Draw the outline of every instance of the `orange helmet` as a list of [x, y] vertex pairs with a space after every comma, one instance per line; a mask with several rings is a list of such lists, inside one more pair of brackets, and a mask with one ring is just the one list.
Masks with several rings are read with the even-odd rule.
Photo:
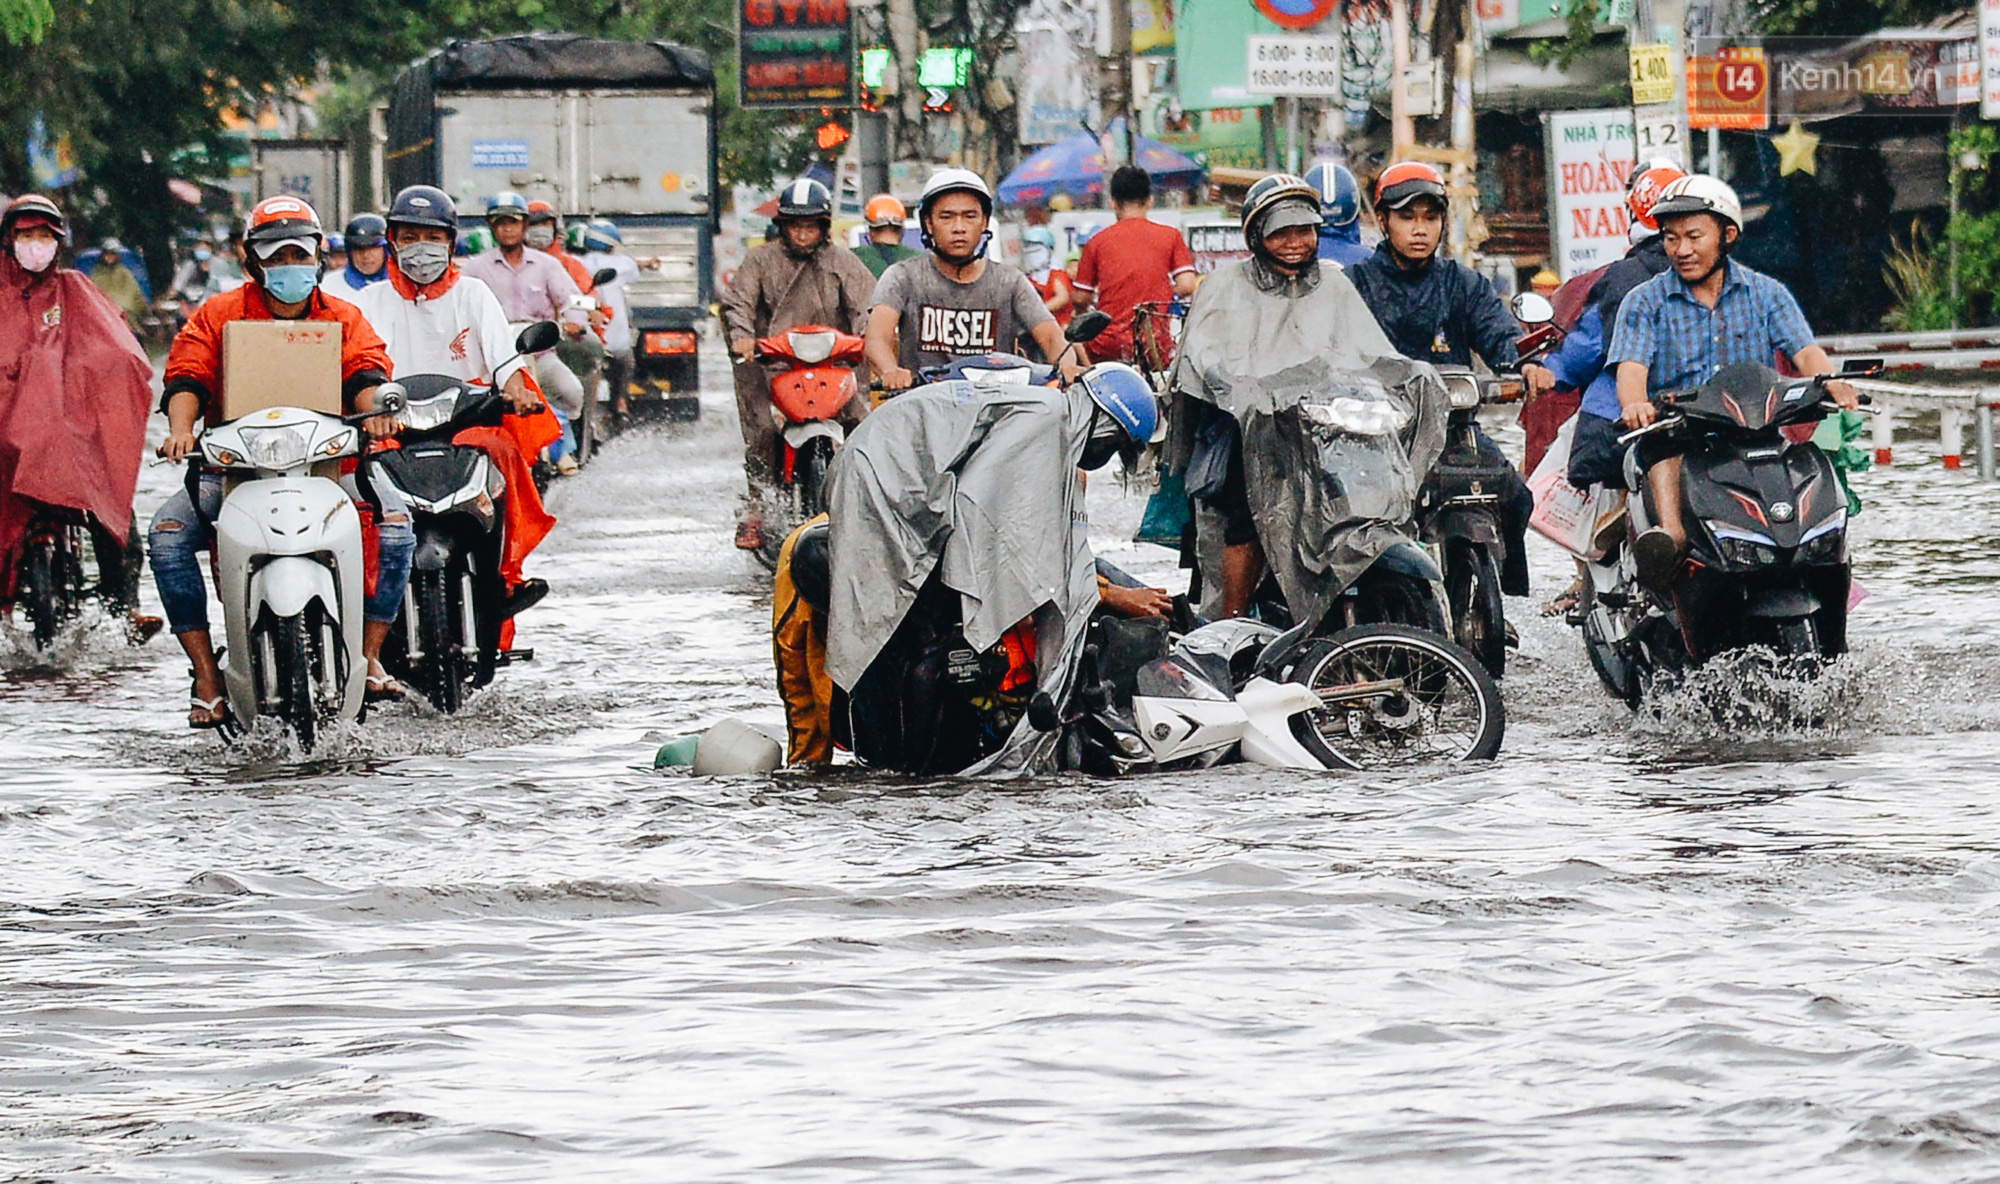
[[541, 199], [533, 199], [528, 202], [527, 209], [527, 220], [531, 223], [559, 220], [556, 209], [549, 201]]
[[319, 218], [309, 203], [303, 199], [288, 195], [279, 195], [267, 198], [257, 204], [250, 213], [244, 237], [245, 242], [260, 260], [274, 253], [281, 246], [287, 243], [296, 243], [313, 255], [318, 255], [324, 238]]
[[1654, 160], [1642, 164], [1632, 175], [1628, 191], [1627, 204], [1633, 220], [1649, 230], [1658, 230], [1658, 223], [1652, 211], [1667, 186], [1687, 175], [1680, 167], [1668, 161]]
[[1405, 161], [1393, 164], [1380, 175], [1376, 185], [1374, 201], [1378, 210], [1400, 209], [1421, 198], [1431, 198], [1443, 205], [1448, 198], [1443, 178], [1436, 168], [1426, 163]]
[[864, 211], [865, 220], [871, 228], [891, 226], [902, 228], [907, 218], [907, 209], [899, 200], [890, 194], [884, 193], [872, 197], [866, 204]]

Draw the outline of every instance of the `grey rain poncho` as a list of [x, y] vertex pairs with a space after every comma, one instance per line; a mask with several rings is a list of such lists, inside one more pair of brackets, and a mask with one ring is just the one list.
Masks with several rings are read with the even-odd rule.
[[[1233, 417], [1240, 429], [1248, 501], [1266, 559], [1296, 621], [1317, 621], [1342, 591], [1394, 543], [1407, 539], [1420, 483], [1442, 450], [1449, 407], [1447, 393], [1432, 367], [1398, 354], [1350, 281], [1335, 267], [1286, 278], [1252, 258], [1209, 274], [1193, 302], [1170, 381], [1177, 401], [1173, 458], [1184, 471], [1196, 448], [1188, 399], [1205, 403]], [[1203, 564], [1207, 587], [1220, 589], [1220, 573]], [[1196, 516], [1202, 528], [1217, 521], [1211, 513]], [[1204, 558], [1220, 554], [1212, 544], [1202, 546]]]
[[[1060, 702], [1066, 696], [1098, 596], [1094, 559], [1089, 547], [1077, 469], [1095, 408], [1085, 393], [1030, 385], [984, 386], [948, 381], [920, 387], [893, 398], [866, 417], [834, 460], [829, 492], [831, 585], [827, 669], [833, 682], [850, 692], [919, 596], [934, 567], [961, 598], [963, 631], [971, 648], [984, 651], [1024, 617], [1037, 616], [1037, 686]], [[1051, 766], [1056, 737], [1034, 731], [1024, 717], [1000, 752], [966, 773], [1041, 772]]]

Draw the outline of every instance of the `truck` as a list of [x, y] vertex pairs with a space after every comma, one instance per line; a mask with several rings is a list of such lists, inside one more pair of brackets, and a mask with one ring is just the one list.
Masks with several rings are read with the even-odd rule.
[[698, 415], [698, 329], [708, 312], [714, 287], [714, 243], [719, 217], [714, 72], [702, 51], [666, 42], [635, 42], [544, 32], [480, 40], [455, 40], [402, 71], [390, 86], [380, 169], [391, 193], [413, 183], [436, 185], [454, 198], [465, 226], [482, 224], [487, 198], [503, 189], [550, 201], [566, 219], [604, 217], [619, 226], [628, 254], [662, 260], [627, 286], [635, 349], [634, 412], [689, 420]]
[[281, 194], [305, 198], [317, 211], [323, 222], [338, 228], [350, 217], [349, 187], [347, 181], [347, 141], [337, 140], [254, 140], [250, 142], [254, 201]]

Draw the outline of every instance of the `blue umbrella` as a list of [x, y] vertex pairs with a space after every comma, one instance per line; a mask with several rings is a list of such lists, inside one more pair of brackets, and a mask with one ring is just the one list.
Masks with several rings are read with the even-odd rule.
[[[1000, 183], [997, 194], [1000, 203], [1014, 205], [1043, 201], [1058, 194], [1094, 201], [1103, 191], [1105, 178], [1104, 155], [1098, 138], [1089, 132], [1081, 132], [1035, 152]], [[1198, 162], [1158, 141], [1135, 136], [1134, 163], [1148, 172], [1156, 187], [1192, 187], [1201, 183], [1205, 170]], [[1124, 121], [1115, 119], [1106, 135], [1122, 138]]]

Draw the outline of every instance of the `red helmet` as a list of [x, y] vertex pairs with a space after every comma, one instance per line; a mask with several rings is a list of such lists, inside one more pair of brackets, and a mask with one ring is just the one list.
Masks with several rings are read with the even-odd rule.
[[527, 209], [527, 220], [532, 224], [534, 223], [559, 220], [558, 213], [551, 202], [541, 199], [533, 199], [528, 202]]
[[67, 240], [66, 220], [59, 206], [50, 198], [37, 194], [22, 194], [7, 205], [4, 214], [0, 214], [0, 240], [7, 238], [16, 228], [46, 225], [60, 237]]
[[1374, 201], [1378, 210], [1400, 209], [1418, 199], [1431, 198], [1443, 205], [1447, 200], [1447, 190], [1442, 176], [1437, 169], [1427, 163], [1406, 161], [1393, 164], [1380, 175], [1376, 185]]
[[1687, 175], [1679, 166], [1667, 161], [1658, 160], [1645, 163], [1632, 174], [1627, 199], [1628, 209], [1634, 221], [1651, 230], [1658, 230], [1658, 224], [1653, 214], [1653, 208], [1669, 185]]
[[245, 242], [260, 261], [286, 243], [295, 242], [316, 256], [320, 254], [324, 238], [320, 221], [310, 204], [303, 199], [288, 195], [278, 195], [260, 201], [251, 211], [244, 236]]

